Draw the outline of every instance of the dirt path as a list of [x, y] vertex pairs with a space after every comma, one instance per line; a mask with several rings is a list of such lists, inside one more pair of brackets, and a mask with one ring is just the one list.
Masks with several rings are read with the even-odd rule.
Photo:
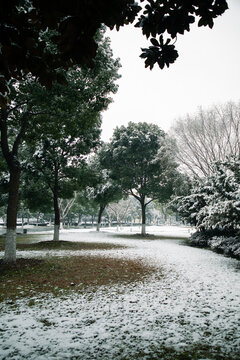
[[[102, 287], [97, 292], [60, 299], [51, 297], [35, 302], [35, 306], [29, 306], [29, 300], [22, 300], [15, 304], [2, 304], [0, 326], [0, 359], [79, 359], [83, 360], [104, 359], [139, 359], [186, 360], [191, 359], [206, 360], [210, 359], [223, 360], [240, 359], [240, 270], [239, 261], [205, 250], [184, 246], [182, 240], [128, 240], [104, 233], [100, 235], [85, 231], [81, 236], [81, 241], [96, 241], [97, 235], [99, 241], [130, 244], [129, 250], [114, 250], [114, 256], [141, 259], [156, 266], [156, 275], [144, 283], [133, 284], [126, 286]], [[80, 234], [66, 233], [63, 237], [74, 240], [78, 239]], [[113, 256], [113, 250], [101, 252], [106, 256]]]

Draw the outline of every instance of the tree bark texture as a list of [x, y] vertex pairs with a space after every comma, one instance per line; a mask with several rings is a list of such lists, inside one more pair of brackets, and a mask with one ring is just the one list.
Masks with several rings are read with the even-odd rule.
[[102, 215], [105, 208], [105, 206], [100, 206], [99, 212], [98, 214], [98, 218], [97, 229], [95, 230], [100, 231], [101, 223]]
[[1, 110], [0, 123], [1, 141], [1, 145], [2, 153], [6, 161], [8, 168], [10, 176], [9, 185], [9, 191], [7, 211], [7, 231], [5, 244], [5, 248], [4, 261], [8, 263], [16, 263], [16, 227], [17, 219], [18, 201], [19, 189], [21, 170], [21, 165], [18, 159], [18, 150], [25, 132], [26, 127], [29, 114], [28, 111], [23, 114], [21, 120], [21, 125], [19, 131], [16, 136], [14, 141], [12, 147], [9, 146], [8, 121], [8, 114], [6, 110]]
[[142, 221], [141, 233], [144, 237], [146, 234], [146, 206], [144, 202], [145, 201], [141, 202], [142, 219]]
[[7, 214], [7, 231], [5, 243], [5, 247], [4, 262], [9, 263], [16, 263], [16, 224], [17, 220], [18, 200], [20, 177], [21, 172], [20, 167], [17, 166], [10, 169], [9, 193], [8, 199]]
[[59, 241], [59, 234], [60, 230], [59, 232], [60, 228], [60, 225], [58, 225], [54, 224], [54, 232], [53, 241]]
[[53, 196], [54, 198], [54, 212], [55, 216], [54, 225], [54, 233], [53, 240], [55, 241], [59, 241], [59, 237], [60, 223], [60, 212], [58, 200], [58, 192], [55, 188]]

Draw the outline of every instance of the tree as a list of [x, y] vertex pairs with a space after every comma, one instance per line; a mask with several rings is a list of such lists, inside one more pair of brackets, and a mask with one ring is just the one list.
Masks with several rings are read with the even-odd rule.
[[222, 231], [233, 231], [239, 228], [240, 212], [240, 157], [232, 157], [226, 161], [215, 162], [212, 166], [214, 171], [210, 176], [203, 180], [197, 182], [191, 191], [190, 195], [184, 197], [178, 197], [174, 200], [178, 211], [181, 217], [197, 227], [201, 231], [209, 230]]
[[7, 168], [5, 162], [4, 162], [2, 157], [1, 148], [0, 149], [0, 218], [4, 218], [5, 221], [6, 209], [7, 203], [8, 185], [8, 179]]
[[[111, 29], [133, 23], [137, 26], [148, 39], [151, 35], [151, 47], [143, 49], [141, 57], [145, 59], [145, 66], [151, 68], [157, 63], [162, 68], [174, 62], [178, 56], [173, 40], [180, 34], [190, 30], [190, 26], [198, 18], [198, 26], [206, 26], [213, 27], [213, 20], [218, 16], [222, 15], [228, 7], [226, 0], [210, 0], [206, 1], [182, 0], [180, 5], [178, 0], [168, 0], [158, 1], [148, 0], [144, 2], [145, 8], [141, 6], [143, 2], [134, 2], [134, 0], [114, 0], [109, 7], [109, 0], [66, 1], [52, 0], [51, 2], [35, 0], [14, 0], [10, 1], [1, 1], [2, 9], [0, 17], [1, 46], [0, 63], [1, 76], [0, 80], [1, 106], [5, 109], [7, 102], [7, 94], [9, 94], [8, 81], [13, 78], [20, 79], [26, 74], [30, 73], [38, 79], [44, 85], [49, 89], [54, 81], [65, 82], [65, 78], [56, 71], [63, 66], [66, 70], [74, 64], [92, 66], [98, 47], [95, 37], [97, 30], [104, 24]], [[51, 40], [57, 52], [57, 56], [48, 48], [44, 35], [51, 28]], [[167, 34], [168, 39], [162, 38]]]
[[[82, 134], [86, 141], [80, 140], [78, 142], [77, 137], [81, 135], [76, 132], [76, 137], [73, 137], [71, 143], [69, 140], [63, 139], [57, 141], [52, 139], [45, 139], [39, 143], [37, 148], [33, 154], [30, 169], [30, 173], [36, 180], [39, 185], [39, 191], [43, 192], [46, 187], [51, 193], [51, 198], [53, 203], [54, 215], [54, 233], [53, 240], [58, 241], [61, 220], [61, 216], [59, 203], [59, 199], [69, 199], [73, 197], [76, 190], [86, 186], [87, 177], [83, 175], [83, 171], [85, 175], [85, 161], [83, 158], [97, 143], [98, 137], [95, 138], [89, 130], [88, 135], [84, 133]], [[41, 184], [44, 184], [44, 188], [40, 188]], [[98, 136], [98, 131], [96, 135]]]
[[77, 191], [74, 191], [73, 197], [72, 197], [68, 199], [61, 199], [60, 197], [59, 202], [60, 218], [62, 222], [63, 225], [65, 221], [65, 220], [69, 215], [71, 213], [71, 209], [72, 209], [76, 201], [78, 195]]
[[117, 88], [115, 81], [118, 77], [119, 61], [113, 59], [108, 40], [100, 33], [97, 38], [100, 44], [93, 69], [85, 68], [74, 68], [64, 73], [68, 81], [68, 87], [57, 83], [48, 91], [31, 76], [26, 77], [24, 81], [20, 82], [12, 81], [11, 88], [11, 100], [6, 109], [1, 110], [0, 126], [1, 134], [1, 144], [2, 152], [10, 173], [7, 218], [7, 230], [5, 256], [5, 262], [16, 262], [16, 248], [15, 244], [18, 197], [21, 171], [24, 163], [19, 152], [22, 142], [29, 144], [33, 155], [38, 155], [34, 152], [36, 147], [45, 152], [46, 160], [50, 164], [57, 155], [56, 148], [63, 154], [71, 156], [77, 156], [76, 151], [84, 148], [82, 155], [88, 153], [98, 142], [101, 121], [100, 112], [106, 109], [112, 100], [109, 96], [111, 92], [116, 92]]
[[117, 223], [117, 230], [124, 220], [125, 222], [130, 218], [131, 220], [136, 217], [136, 215], [139, 217], [138, 211], [140, 207], [138, 205], [139, 203], [135, 198], [129, 197], [116, 202], [113, 202], [108, 205], [106, 210], [109, 217], [115, 218]]
[[88, 193], [88, 188], [87, 188], [82, 191], [78, 191], [76, 195], [76, 197], [72, 207], [71, 208], [70, 214], [75, 218], [75, 221], [77, 218], [77, 225], [80, 226], [83, 220], [86, 219], [86, 216], [95, 216], [97, 212], [97, 206], [92, 199], [89, 198]]
[[207, 198], [209, 195], [209, 193], [205, 191], [208, 189], [204, 187], [201, 181], [198, 181], [193, 187], [190, 194], [185, 196], [177, 196], [170, 202], [169, 207], [174, 210], [178, 212], [179, 215], [185, 222], [194, 226], [198, 226], [198, 215], [201, 209], [205, 207], [207, 203]]
[[21, 181], [20, 194], [19, 198], [23, 205], [23, 207], [34, 213], [49, 213], [53, 212], [53, 205], [51, 199], [51, 194], [50, 190], [46, 186], [45, 179], [40, 176], [33, 176], [36, 175], [25, 169], [22, 174]]
[[107, 148], [101, 154], [102, 165], [109, 169], [110, 175], [120, 186], [126, 195], [131, 195], [139, 201], [141, 205], [142, 217], [142, 234], [145, 235], [146, 211], [146, 206], [154, 200], [158, 200], [160, 202], [164, 202], [169, 199], [173, 191], [174, 186], [174, 182], [177, 176], [177, 166], [173, 159], [173, 154], [170, 142], [165, 134], [157, 125], [144, 123], [135, 124], [130, 121], [127, 127], [122, 126], [115, 129], [112, 139]]
[[88, 195], [89, 199], [93, 200], [99, 207], [98, 216], [97, 227], [97, 231], [99, 231], [101, 226], [101, 221], [103, 213], [107, 205], [111, 202], [117, 201], [121, 199], [123, 195], [119, 185], [114, 182], [109, 175], [109, 171], [102, 166], [99, 155], [95, 155], [90, 162], [90, 169], [91, 167], [93, 178], [94, 176], [93, 187], [88, 187]]
[[230, 156], [240, 156], [240, 103], [230, 102], [222, 106], [214, 106], [207, 110], [199, 109], [198, 113], [194, 115], [188, 115], [184, 118], [179, 119], [172, 128], [172, 133], [176, 140], [178, 148], [177, 159], [181, 165], [183, 170], [195, 177], [205, 177], [210, 175], [214, 172], [213, 164], [217, 161], [224, 161]]
[[[7, 231], [5, 245], [5, 261], [10, 262], [15, 262], [16, 258], [16, 228], [17, 210], [21, 169], [21, 161], [19, 157], [19, 149], [25, 133], [29, 118], [37, 115], [39, 110], [37, 107], [33, 108], [32, 103], [35, 99], [34, 94], [30, 100], [23, 96], [19, 88], [19, 84], [15, 81], [11, 81], [11, 99], [6, 109], [1, 109], [0, 120], [1, 145], [2, 155], [9, 172], [8, 191], [7, 222]], [[31, 80], [26, 79], [26, 86], [28, 86]]]
[[1, 148], [0, 149], [0, 208], [3, 207], [5, 207], [7, 204], [8, 184], [9, 178], [6, 164], [3, 158]]
[[[240, 158], [233, 157], [223, 162], [216, 162], [214, 167], [215, 169], [214, 173], [209, 178], [208, 182], [205, 186], [206, 191], [210, 192], [209, 196], [207, 197], [206, 206], [201, 209], [197, 217], [198, 221], [198, 227], [201, 229], [222, 229], [232, 231], [239, 228], [240, 218]], [[210, 191], [207, 189], [210, 188]]]

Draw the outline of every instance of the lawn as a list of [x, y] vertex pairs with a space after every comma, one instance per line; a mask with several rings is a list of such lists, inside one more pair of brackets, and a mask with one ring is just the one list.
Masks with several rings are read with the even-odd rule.
[[[36, 295], [38, 293], [52, 293], [56, 295], [63, 290], [78, 291], [84, 291], [89, 287], [93, 291], [99, 286], [117, 283], [125, 283], [134, 282], [142, 280], [154, 272], [154, 267], [147, 265], [140, 261], [107, 257], [97, 255], [98, 250], [118, 250], [125, 249], [126, 246], [108, 243], [63, 241], [43, 241], [35, 242], [40, 238], [35, 235], [33, 243], [31, 237], [28, 237], [28, 244], [24, 238], [24, 243], [19, 242], [21, 238], [17, 241], [17, 250], [19, 251], [16, 264], [9, 266], [0, 259], [0, 301]], [[77, 251], [89, 251], [96, 250], [96, 254], [72, 256], [66, 256], [66, 250]], [[25, 258], [21, 257], [21, 251], [38, 251], [38, 258]], [[55, 256], [51, 255], [51, 250], [57, 251], [59, 256]], [[46, 256], [46, 250], [48, 255]]]
[[16, 267], [6, 268], [2, 262], [0, 268], [1, 317], [0, 322], [0, 359], [41, 359], [127, 360], [239, 360], [240, 336], [240, 306], [239, 261], [205, 250], [186, 246], [182, 230], [174, 227], [177, 237], [164, 235], [164, 230], [161, 226], [159, 233], [145, 238], [135, 234], [104, 232], [100, 233], [79, 231], [62, 233], [64, 241], [57, 242], [49, 241], [50, 236], [34, 235], [20, 236], [17, 241], [18, 259]]

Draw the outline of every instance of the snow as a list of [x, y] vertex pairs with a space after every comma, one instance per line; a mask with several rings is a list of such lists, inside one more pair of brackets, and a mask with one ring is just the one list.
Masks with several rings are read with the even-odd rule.
[[[169, 359], [168, 355], [160, 355], [167, 348], [177, 353], [200, 344], [219, 351], [226, 359], [231, 358], [239, 359], [240, 343], [240, 300], [239, 261], [205, 250], [186, 246], [183, 240], [150, 240], [128, 239], [120, 237], [113, 229], [99, 233], [87, 230], [65, 231], [61, 235], [64, 240], [99, 241], [129, 245], [127, 249], [102, 251], [78, 251], [79, 254], [89, 253], [107, 256], [142, 260], [156, 267], [156, 272], [148, 281], [126, 285], [102, 286], [95, 292], [88, 291], [78, 295], [73, 292], [67, 297], [63, 294], [60, 299], [49, 295], [34, 299], [36, 304], [29, 306], [29, 299], [17, 300], [14, 304], [6, 301], [0, 305], [1, 316], [0, 325], [0, 359], [85, 359], [134, 359], [141, 354], [140, 359]], [[152, 229], [156, 234], [187, 235], [190, 229], [169, 226]], [[20, 256], [37, 256], [37, 251], [31, 252], [23, 251]], [[119, 233], [120, 234], [132, 232], [130, 228]], [[64, 251], [65, 255], [71, 255], [72, 251]], [[197, 358], [208, 360], [202, 355]], [[45, 255], [54, 253], [49, 251]]]

